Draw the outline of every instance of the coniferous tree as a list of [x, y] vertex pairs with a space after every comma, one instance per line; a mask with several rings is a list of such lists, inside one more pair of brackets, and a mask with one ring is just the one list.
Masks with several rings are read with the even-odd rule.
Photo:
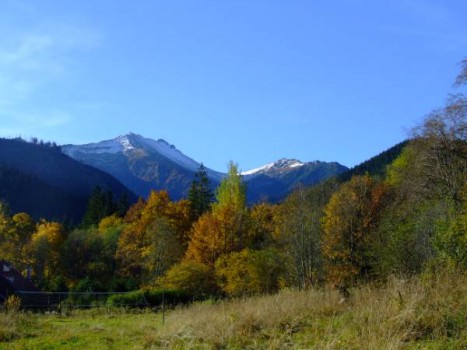
[[127, 193], [123, 193], [116, 204], [116, 212], [119, 217], [124, 217], [130, 206], [130, 205]]
[[213, 195], [212, 191], [210, 187], [210, 182], [205, 168], [203, 164], [201, 164], [195, 176], [188, 193], [188, 198], [190, 205], [191, 218], [194, 223], [199, 217], [210, 209], [213, 199]]
[[83, 218], [82, 227], [89, 227], [94, 225], [98, 225], [101, 219], [111, 215], [119, 209], [117, 204], [114, 203], [112, 191], [103, 191], [99, 185], [93, 191], [89, 199], [88, 203], [87, 210]]

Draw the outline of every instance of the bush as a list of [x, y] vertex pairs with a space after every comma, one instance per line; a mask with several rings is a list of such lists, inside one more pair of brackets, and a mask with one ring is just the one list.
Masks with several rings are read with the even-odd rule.
[[164, 301], [166, 307], [173, 307], [180, 304], [186, 304], [192, 301], [192, 296], [182, 291], [174, 290], [150, 290], [144, 291], [138, 290], [128, 293], [111, 295], [107, 300], [107, 306], [122, 307], [122, 306], [129, 307], [160, 307]]
[[169, 307], [173, 307], [182, 304], [187, 304], [193, 300], [193, 297], [189, 294], [185, 292], [178, 290], [150, 290], [145, 292], [145, 296], [148, 303], [152, 306], [161, 306], [164, 300], [165, 305]]
[[283, 263], [280, 258], [278, 253], [274, 249], [254, 250], [246, 249], [240, 252], [234, 252], [220, 257], [216, 262], [215, 266], [217, 278], [222, 290], [230, 296], [235, 296], [248, 295], [262, 293], [272, 293], [278, 291], [279, 287], [279, 281], [283, 273]]
[[206, 265], [205, 264], [193, 261], [185, 261], [173, 266], [167, 271], [166, 275], [157, 281], [157, 285], [162, 288], [172, 290], [177, 290], [189, 295], [194, 299], [200, 300], [205, 299], [217, 293], [217, 287], [215, 280], [213, 269]]
[[145, 292], [137, 290], [139, 291], [135, 291], [123, 294], [115, 294], [110, 296], [107, 300], [107, 305], [110, 306], [123, 307], [121, 306], [134, 307], [144, 307], [149, 305], [145, 297]]
[[4, 307], [6, 312], [9, 313], [18, 313], [21, 307], [21, 298], [15, 295], [11, 295], [5, 300]]

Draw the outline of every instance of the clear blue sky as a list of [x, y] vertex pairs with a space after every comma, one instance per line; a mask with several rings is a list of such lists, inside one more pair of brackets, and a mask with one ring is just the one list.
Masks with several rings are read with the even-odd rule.
[[57, 142], [79, 144], [109, 139], [132, 131], [153, 139], [163, 138], [196, 160], [215, 170], [224, 171], [229, 160], [237, 162], [243, 171], [285, 157], [308, 161], [316, 160], [337, 161], [352, 167], [405, 138], [409, 130], [434, 108], [443, 105], [459, 69], [459, 62], [467, 56], [467, 2], [463, 0], [200, 0], [142, 0], [126, 1], [104, 0], [0, 0], [0, 136], [36, 137]]

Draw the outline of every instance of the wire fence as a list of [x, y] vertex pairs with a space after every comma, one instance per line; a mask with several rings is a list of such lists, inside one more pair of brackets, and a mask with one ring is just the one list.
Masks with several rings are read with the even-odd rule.
[[146, 307], [151, 306], [144, 297], [143, 294], [137, 301], [131, 300], [126, 300], [132, 298], [119, 298], [120, 301], [111, 305], [108, 303], [109, 297], [131, 295], [133, 292], [43, 292], [17, 291], [13, 294], [20, 298], [21, 304], [21, 308], [29, 310], [54, 310], [60, 312], [65, 309], [82, 309], [104, 307], [108, 306], [127, 307]]

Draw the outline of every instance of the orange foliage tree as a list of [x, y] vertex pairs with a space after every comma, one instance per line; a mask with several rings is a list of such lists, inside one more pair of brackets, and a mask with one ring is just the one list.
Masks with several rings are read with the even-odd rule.
[[354, 177], [348, 182], [343, 184], [337, 192], [333, 194], [325, 210], [325, 216], [323, 220], [324, 228], [322, 246], [328, 278], [334, 285], [345, 288], [356, 282], [360, 278], [367, 278], [371, 272], [372, 264], [371, 256], [369, 251], [371, 246], [374, 230], [377, 223], [380, 210], [382, 206], [385, 189], [383, 185], [378, 185], [367, 175]]

